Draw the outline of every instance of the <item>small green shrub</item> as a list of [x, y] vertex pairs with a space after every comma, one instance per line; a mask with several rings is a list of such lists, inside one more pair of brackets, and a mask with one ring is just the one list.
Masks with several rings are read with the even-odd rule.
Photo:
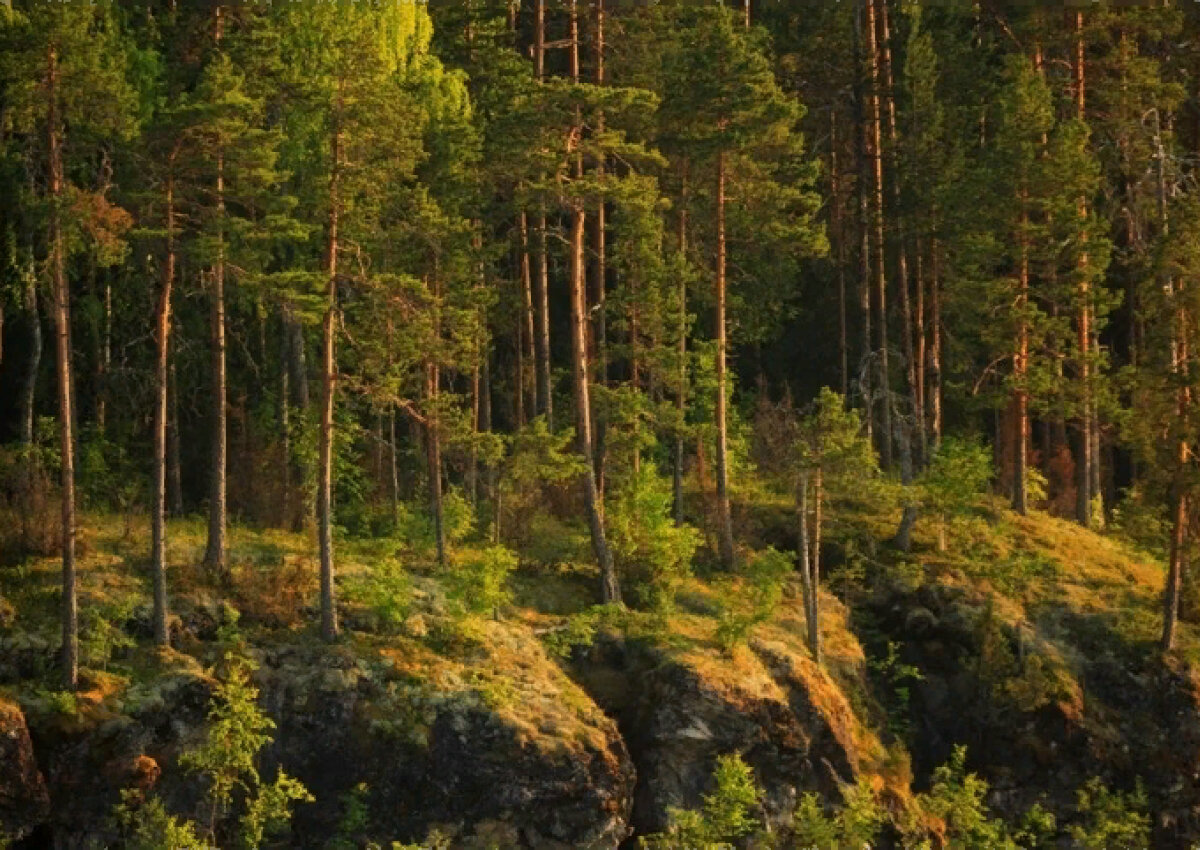
[[399, 563], [391, 559], [383, 559], [375, 563], [365, 575], [355, 576], [346, 582], [346, 594], [349, 601], [365, 606], [375, 630], [385, 632], [394, 632], [402, 626], [411, 612], [412, 600], [412, 589], [410, 579]]
[[959, 745], [954, 751], [949, 762], [935, 769], [931, 791], [919, 796], [919, 802], [924, 811], [945, 823], [945, 836], [949, 846], [961, 850], [1019, 850], [1001, 820], [991, 818], [985, 802], [988, 786], [987, 781], [965, 771], [966, 748]]
[[550, 632], [543, 637], [543, 642], [551, 655], [561, 658], [567, 658], [575, 647], [593, 645], [596, 633], [602, 628], [624, 625], [627, 613], [619, 604], [612, 603], [604, 605], [597, 605], [568, 618], [562, 629]]
[[759, 829], [759, 824], [753, 813], [761, 794], [755, 784], [752, 770], [738, 754], [730, 754], [718, 758], [714, 776], [714, 790], [705, 796], [700, 810], [671, 809], [669, 813], [671, 824], [667, 832], [641, 838], [638, 846], [655, 850], [721, 850], [754, 833]]
[[508, 585], [508, 578], [518, 565], [518, 559], [515, 553], [502, 546], [492, 546], [476, 553], [472, 553], [460, 564], [455, 567], [450, 577], [451, 597], [466, 611], [477, 614], [488, 614], [498, 617], [501, 608], [512, 601], [512, 593]]
[[1094, 777], [1081, 789], [1077, 790], [1077, 808], [1084, 821], [1069, 828], [1072, 839], [1087, 850], [1143, 850], [1150, 847], [1151, 832], [1150, 817], [1146, 814], [1147, 798], [1140, 781], [1132, 793], [1124, 794], [1108, 790], [1099, 778]]
[[690, 526], [676, 526], [672, 513], [673, 495], [670, 482], [659, 474], [652, 463], [647, 462], [618, 489], [606, 515], [610, 541], [618, 568], [626, 579], [625, 588], [635, 605], [665, 616], [674, 609], [675, 597], [682, 583], [691, 574], [691, 562], [702, 541], [699, 532]]
[[746, 642], [756, 626], [769, 620], [782, 600], [784, 582], [795, 570], [790, 556], [769, 547], [748, 561], [742, 569], [743, 581], [740, 587], [729, 585], [723, 598], [716, 639], [726, 653]]
[[843, 789], [844, 797], [843, 805], [831, 816], [827, 814], [820, 797], [814, 793], [807, 793], [802, 796], [793, 817], [790, 846], [822, 850], [838, 848], [859, 848], [871, 846], [887, 820], [886, 814], [879, 804], [869, 783], [865, 779]]
[[114, 824], [122, 836], [122, 846], [128, 850], [216, 850], [215, 846], [197, 835], [195, 823], [169, 814], [161, 800], [156, 797], [145, 798], [140, 791], [129, 789], [121, 791], [121, 801], [113, 811]]

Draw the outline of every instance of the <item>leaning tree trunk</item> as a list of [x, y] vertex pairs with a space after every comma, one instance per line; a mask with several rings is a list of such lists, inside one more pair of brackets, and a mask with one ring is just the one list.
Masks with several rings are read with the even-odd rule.
[[733, 570], [735, 558], [728, 479], [726, 369], [727, 343], [726, 310], [726, 230], [725, 223], [727, 154], [723, 150], [718, 154], [716, 207], [717, 229], [716, 308], [716, 397], [715, 401], [717, 500], [720, 559], [726, 569]]
[[49, 218], [50, 268], [53, 280], [60, 429], [62, 522], [62, 680], [65, 689], [75, 691], [78, 683], [78, 622], [75, 555], [76, 534], [72, 392], [69, 291], [65, 271], [65, 249], [61, 218], [61, 202], [63, 195], [63, 169], [58, 109], [59, 69], [57, 47], [51, 46], [48, 52], [47, 83], [48, 120], [48, 155], [51, 201]]
[[584, 460], [583, 479], [586, 509], [594, 551], [600, 571], [602, 601], [606, 603], [620, 603], [621, 595], [613, 557], [606, 539], [600, 498], [595, 478], [592, 451], [591, 416], [586, 338], [587, 318], [585, 292], [585, 212], [581, 199], [573, 202], [570, 244], [570, 283], [572, 358], [577, 429], [577, 443]]

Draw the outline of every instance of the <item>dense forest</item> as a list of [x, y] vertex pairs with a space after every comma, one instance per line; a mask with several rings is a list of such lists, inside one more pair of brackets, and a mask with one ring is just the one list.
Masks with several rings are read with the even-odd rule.
[[384, 0], [374, 1], [8, 0], [0, 4], [0, 733], [0, 846], [225, 847], [1195, 847], [1200, 840], [1200, 584], [1189, 572], [1200, 522], [1200, 12], [1192, 4], [873, 0]]

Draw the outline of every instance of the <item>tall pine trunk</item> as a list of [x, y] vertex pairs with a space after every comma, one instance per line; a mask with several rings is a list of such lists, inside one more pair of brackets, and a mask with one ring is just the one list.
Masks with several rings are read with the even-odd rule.
[[[1077, 316], [1077, 342], [1079, 350], [1079, 378], [1081, 394], [1079, 433], [1079, 456], [1077, 484], [1076, 517], [1078, 522], [1085, 527], [1092, 525], [1093, 466], [1097, 461], [1094, 452], [1094, 403], [1091, 382], [1091, 297], [1086, 272], [1088, 257], [1086, 251], [1080, 256], [1079, 265], [1085, 272], [1081, 277], [1079, 285], [1079, 304]], [[1082, 10], [1071, 13], [1075, 31], [1075, 48], [1072, 66], [1075, 102], [1078, 118], [1085, 121], [1085, 72]], [[1079, 198], [1078, 208], [1081, 226], [1085, 226], [1088, 213], [1085, 198]]]
[[883, 467], [890, 470], [892, 466], [892, 435], [889, 362], [884, 213], [884, 190], [881, 105], [880, 100], [880, 59], [876, 33], [876, 0], [867, 0], [865, 29], [868, 66], [870, 74], [869, 115], [869, 148], [874, 182], [873, 187], [872, 231], [874, 243], [874, 279], [878, 357], [878, 390], [881, 402], [878, 439]]
[[604, 603], [620, 603], [621, 597], [613, 556], [606, 540], [601, 502], [594, 473], [594, 460], [592, 453], [591, 417], [588, 362], [586, 340], [588, 318], [586, 312], [585, 283], [585, 213], [582, 200], [574, 200], [571, 220], [570, 253], [570, 284], [572, 357], [578, 446], [584, 460], [583, 480], [586, 510], [594, 552], [600, 570], [601, 598]]
[[849, 367], [846, 288], [846, 250], [838, 151], [838, 127], [836, 110], [830, 109], [830, 163], [831, 213], [832, 235], [835, 242], [838, 286], [838, 320], [839, 334], [838, 341], [840, 390], [844, 400], [849, 397]]
[[43, 338], [35, 272], [30, 268], [24, 276], [25, 280], [23, 294], [25, 315], [29, 330], [29, 346], [18, 398], [18, 412], [21, 445], [27, 448], [32, 446], [34, 438], [35, 403], [37, 380], [43, 352]]
[[51, 201], [49, 219], [50, 266], [54, 293], [61, 463], [62, 581], [62, 681], [65, 689], [75, 691], [78, 683], [78, 621], [75, 552], [76, 523], [75, 506], [74, 457], [69, 291], [65, 271], [65, 249], [60, 210], [64, 193], [61, 130], [59, 124], [59, 72], [57, 46], [49, 47], [46, 79], [48, 159]]
[[1025, 515], [1027, 511], [1027, 456], [1029, 440], [1028, 390], [1026, 384], [1028, 373], [1029, 343], [1029, 329], [1026, 315], [1029, 305], [1029, 250], [1027, 242], [1028, 215], [1026, 209], [1026, 193], [1023, 187], [1020, 193], [1020, 217], [1017, 241], [1019, 254], [1018, 263], [1018, 289], [1016, 303], [1016, 311], [1018, 315], [1018, 337], [1014, 360], [1014, 387], [1012, 405], [1014, 420], [1014, 432], [1012, 466], [1012, 509], [1019, 514]]
[[727, 154], [723, 150], [718, 153], [716, 199], [717, 252], [716, 285], [716, 386], [715, 412], [716, 426], [716, 477], [719, 547], [720, 560], [726, 569], [733, 570], [735, 559], [728, 477], [727, 434], [727, 385], [726, 260], [726, 190]]
[[[218, 145], [216, 184], [215, 188], [218, 225], [216, 261], [211, 274], [210, 307], [210, 344], [212, 379], [212, 438], [210, 476], [210, 493], [207, 544], [204, 563], [212, 573], [224, 581], [229, 579], [226, 549], [227, 507], [227, 458], [228, 454], [226, 345], [225, 322], [225, 262], [224, 221], [225, 213], [224, 154]], [[223, 28], [222, 7], [218, 5], [215, 10], [216, 42], [220, 44]]]
[[[538, 269], [534, 296], [537, 303], [537, 349], [538, 413], [544, 415], [549, 430], [553, 430], [553, 405], [551, 371], [549, 290], [549, 267], [546, 212], [544, 201], [539, 212], [537, 231], [538, 247]], [[539, 83], [544, 79], [545, 41], [545, 0], [535, 0], [535, 40], [534, 51], [536, 74]]]
[[169, 342], [171, 318], [171, 302], [176, 260], [175, 246], [174, 165], [174, 151], [168, 161], [165, 195], [165, 259], [155, 321], [156, 363], [155, 375], [156, 387], [154, 418], [154, 435], [151, 570], [153, 586], [153, 626], [155, 643], [161, 646], [169, 645], [166, 558], [167, 449], [168, 445]]
[[332, 478], [336, 376], [335, 344], [336, 340], [337, 294], [342, 138], [340, 124], [341, 104], [341, 87], [339, 83], [331, 141], [331, 172], [329, 190], [329, 219], [328, 223], [326, 308], [323, 321], [322, 376], [322, 400], [320, 416], [318, 459], [317, 515], [320, 580], [321, 632], [326, 642], [336, 639], [339, 630], [334, 587], [334, 559], [332, 533]]
[[[593, 324], [597, 380], [602, 386], [608, 383], [608, 374], [606, 280], [607, 276], [606, 213], [604, 198], [597, 200], [594, 228], [595, 276], [593, 287], [594, 320]], [[595, 466], [598, 490], [602, 500], [606, 487], [607, 417], [600, 409], [595, 416]], [[594, 0], [594, 46], [595, 84], [602, 87], [605, 80], [604, 55], [605, 48], [604, 37], [605, 13], [604, 0]], [[606, 167], [604, 157], [600, 156], [595, 165], [597, 180], [603, 183]], [[601, 110], [596, 117], [597, 132], [604, 132], [604, 115]], [[573, 32], [577, 38], [577, 27], [573, 25]]]
[[679, 278], [677, 284], [677, 315], [678, 329], [677, 352], [678, 361], [677, 372], [676, 414], [677, 418], [673, 457], [673, 513], [675, 525], [680, 528], [684, 522], [683, 488], [684, 480], [685, 428], [688, 381], [687, 342], [687, 274], [686, 269], [688, 246], [688, 165], [685, 159], [682, 165], [682, 179], [678, 229], [678, 247], [680, 258]]

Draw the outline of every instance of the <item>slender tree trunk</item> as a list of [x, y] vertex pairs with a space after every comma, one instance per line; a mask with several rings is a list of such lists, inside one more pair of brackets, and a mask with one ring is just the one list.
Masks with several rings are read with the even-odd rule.
[[1187, 544], [1188, 500], [1181, 482], [1177, 482], [1172, 498], [1172, 528], [1169, 553], [1168, 570], [1163, 599], [1163, 629], [1160, 643], [1163, 653], [1174, 650], [1176, 635], [1183, 575], [1183, 566]]
[[[597, 379], [602, 386], [607, 385], [608, 374], [606, 280], [607, 276], [606, 213], [604, 198], [597, 201], [594, 225], [595, 276], [593, 287], [595, 353]], [[607, 417], [602, 407], [595, 412], [595, 466], [598, 491], [602, 501], [606, 489], [607, 429]], [[594, 44], [595, 84], [603, 87], [605, 80], [604, 56], [605, 48], [604, 38], [605, 14], [604, 0], [594, 0]], [[597, 181], [603, 182], [607, 166], [602, 155], [595, 164]], [[604, 132], [604, 115], [601, 110], [596, 117], [597, 131]]]
[[811, 549], [810, 564], [812, 591], [811, 605], [812, 616], [808, 623], [810, 649], [812, 650], [814, 662], [819, 666], [823, 664], [823, 652], [820, 628], [820, 546], [822, 533], [823, 485], [823, 469], [819, 466], [814, 470], [813, 491], [813, 519], [810, 543]]
[[151, 569], [153, 585], [153, 625], [155, 643], [161, 646], [169, 645], [166, 561], [166, 524], [169, 363], [172, 289], [174, 281], [176, 259], [175, 246], [174, 176], [173, 171], [175, 155], [173, 151], [168, 161], [165, 197], [166, 237], [165, 258], [161, 288], [155, 318], [156, 355], [156, 394], [154, 416], [154, 436]]
[[930, 328], [931, 340], [929, 349], [928, 396], [932, 449], [936, 452], [941, 444], [943, 421], [942, 388], [942, 343], [941, 320], [941, 288], [939, 239], [932, 239], [931, 252], [930, 308]]
[[318, 461], [317, 516], [320, 569], [321, 632], [326, 642], [335, 640], [339, 632], [334, 583], [334, 560], [332, 530], [332, 481], [335, 395], [337, 378], [335, 352], [338, 299], [338, 269], [342, 139], [340, 120], [342, 109], [342, 93], [340, 80], [336, 97], [334, 125], [331, 135], [331, 172], [329, 190], [329, 218], [328, 222], [326, 308], [323, 321], [322, 376], [322, 399], [319, 432]]
[[49, 218], [50, 268], [53, 282], [59, 403], [61, 467], [62, 529], [62, 672], [64, 689], [75, 691], [78, 683], [78, 622], [75, 557], [75, 540], [76, 534], [72, 392], [69, 290], [65, 272], [65, 249], [61, 220], [61, 206], [63, 195], [63, 169], [58, 108], [59, 76], [57, 46], [49, 47], [46, 83], [48, 108], [48, 159], [51, 201]]
[[[229, 579], [226, 549], [227, 509], [227, 458], [228, 454], [225, 304], [225, 260], [224, 227], [225, 207], [224, 152], [218, 147], [216, 163], [217, 169], [215, 189], [218, 223], [216, 260], [211, 274], [211, 293], [210, 342], [213, 398], [212, 405], [213, 423], [210, 477], [210, 493], [207, 546], [204, 561], [205, 566], [223, 581]], [[215, 10], [216, 41], [220, 43], [223, 24], [222, 7], [218, 5]]]
[[1018, 289], [1016, 307], [1018, 318], [1018, 338], [1014, 361], [1014, 387], [1012, 405], [1015, 420], [1013, 454], [1012, 509], [1019, 514], [1025, 515], [1027, 511], [1027, 494], [1026, 477], [1029, 436], [1028, 391], [1026, 386], [1029, 354], [1029, 329], [1026, 314], [1029, 304], [1029, 252], [1027, 242], [1028, 216], [1026, 210], [1026, 193], [1023, 187], [1020, 192], [1021, 213], [1017, 240], [1019, 253], [1018, 266]]
[[518, 374], [516, 406], [517, 426], [522, 427], [527, 423], [526, 404], [526, 389], [527, 381], [530, 401], [528, 409], [535, 414], [538, 409], [537, 388], [537, 380], [528, 381], [530, 369], [534, 369], [536, 364], [535, 341], [535, 328], [527, 215], [523, 210], [519, 217], [520, 249], [520, 270], [522, 305], [522, 315], [518, 323], [517, 369]]
[[839, 344], [839, 373], [841, 393], [845, 400], [849, 395], [849, 364], [847, 322], [845, 229], [843, 219], [842, 199], [838, 152], [837, 110], [830, 109], [830, 163], [832, 232], [836, 245], [836, 254], [838, 290]]
[[[859, 75], [856, 75], [854, 91], [855, 97], [855, 117], [858, 131], [855, 138], [855, 152], [858, 178], [856, 182], [858, 207], [859, 245], [859, 309], [861, 320], [860, 353], [858, 383], [864, 406], [864, 422], [867, 439], [871, 441], [874, 430], [874, 405], [872, 345], [870, 204], [868, 194], [867, 160], [870, 147], [870, 130], [864, 108], [865, 94]], [[860, 33], [862, 24], [856, 13], [854, 32], [854, 52], [857, 68], [862, 66]]]
[[687, 278], [686, 267], [688, 247], [688, 166], [685, 159], [682, 166], [683, 175], [682, 180], [678, 239], [680, 259], [680, 270], [677, 285], [678, 311], [677, 317], [678, 325], [677, 355], [678, 359], [676, 406], [677, 423], [674, 444], [673, 475], [673, 512], [675, 525], [680, 528], [684, 523], [684, 509], [683, 500], [686, 406], [688, 385], [687, 322]]
[[726, 249], [725, 218], [727, 154], [722, 150], [718, 153], [716, 206], [717, 228], [716, 319], [717, 348], [716, 353], [716, 397], [715, 401], [717, 500], [720, 559], [726, 569], [733, 570], [735, 557], [728, 480], [726, 393], [726, 367], [727, 345], [726, 312]]
[[924, 240], [918, 235], [915, 240], [915, 259], [914, 280], [916, 297], [915, 310], [915, 331], [916, 349], [915, 353], [916, 373], [916, 409], [914, 414], [918, 430], [918, 443], [922, 465], [927, 465], [930, 459], [926, 391], [927, 368], [926, 307], [926, 282], [924, 258]]
[[[446, 543], [444, 521], [444, 494], [443, 490], [440, 415], [440, 364], [436, 350], [426, 361], [426, 455], [430, 501], [434, 530], [437, 560], [440, 567], [446, 565]], [[440, 346], [442, 339], [441, 311], [442, 307], [442, 294], [439, 264], [435, 257], [431, 283], [434, 306], [434, 321], [433, 332], [436, 346]]]
[[280, 528], [287, 528], [290, 524], [293, 485], [292, 480], [292, 460], [291, 431], [290, 342], [288, 330], [288, 308], [284, 306], [280, 314], [279, 384], [277, 405], [280, 442], [279, 452], [281, 481], [278, 510], [278, 524]]
[[[897, 229], [897, 266], [902, 324], [902, 349], [905, 362], [905, 378], [914, 422], [918, 419], [921, 411], [917, 388], [917, 374], [919, 369], [914, 350], [914, 321], [911, 300], [906, 223], [902, 208], [894, 78], [892, 62], [891, 35], [887, 0], [879, 0], [880, 43], [882, 51], [882, 65], [886, 96], [888, 135], [890, 146], [889, 166], [892, 172], [891, 191]], [[913, 428], [905, 427], [898, 432], [911, 442]], [[915, 467], [924, 461], [919, 454], [910, 461]], [[910, 444], [905, 450], [913, 455], [913, 448]]]
[[[547, 218], [543, 202], [539, 213], [538, 228], [538, 270], [535, 295], [537, 303], [537, 367], [539, 387], [538, 395], [539, 413], [545, 416], [548, 429], [553, 431], [553, 406], [551, 372], [549, 291], [549, 265], [547, 235]], [[536, 73], [539, 83], [544, 80], [545, 34], [545, 0], [535, 0], [535, 46], [534, 50]]]
[[882, 139], [882, 124], [880, 100], [880, 59], [876, 36], [876, 0], [867, 0], [865, 30], [867, 41], [866, 48], [870, 75], [869, 116], [869, 154], [871, 158], [874, 182], [872, 219], [875, 257], [874, 276], [878, 356], [878, 381], [881, 398], [879, 444], [881, 451], [881, 463], [886, 470], [892, 467], [892, 435], [889, 368], [888, 333], [883, 194], [884, 190]]
[[[1085, 274], [1081, 275], [1079, 286], [1080, 301], [1077, 318], [1079, 357], [1079, 378], [1082, 397], [1079, 430], [1080, 461], [1078, 467], [1076, 519], [1084, 527], [1091, 527], [1093, 466], [1096, 462], [1093, 452], [1093, 402], [1091, 384], [1091, 297], [1086, 272], [1088, 257], [1085, 251], [1078, 261]], [[1074, 60], [1072, 64], [1075, 102], [1079, 120], [1085, 120], [1085, 72], [1084, 68], [1083, 11], [1071, 12], [1076, 35]], [[1081, 225], [1086, 224], [1088, 213], [1085, 199], [1080, 197], [1078, 206]]]
[[112, 313], [112, 285], [108, 275], [105, 275], [103, 286], [103, 313], [99, 355], [97, 359], [96, 418], [96, 425], [100, 435], [106, 432], [109, 389], [108, 383], [111, 365]]
[[24, 299], [24, 307], [29, 329], [29, 349], [18, 401], [21, 444], [27, 448], [32, 447], [34, 439], [35, 402], [37, 379], [43, 351], [43, 340], [35, 274], [31, 268], [26, 275], [23, 295]]
[[600, 569], [601, 597], [604, 603], [619, 603], [621, 599], [620, 589], [612, 554], [607, 543], [599, 494], [594, 474], [594, 460], [592, 456], [591, 412], [589, 393], [589, 375], [586, 344], [587, 324], [585, 289], [585, 211], [581, 199], [573, 202], [570, 249], [570, 259], [572, 346], [578, 446], [584, 460], [583, 482], [585, 490], [585, 501], [594, 552]]
[[170, 417], [168, 422], [167, 443], [168, 448], [167, 465], [167, 480], [170, 516], [181, 517], [184, 512], [180, 450], [180, 434], [177, 373], [172, 362], [169, 379], [169, 391]]

